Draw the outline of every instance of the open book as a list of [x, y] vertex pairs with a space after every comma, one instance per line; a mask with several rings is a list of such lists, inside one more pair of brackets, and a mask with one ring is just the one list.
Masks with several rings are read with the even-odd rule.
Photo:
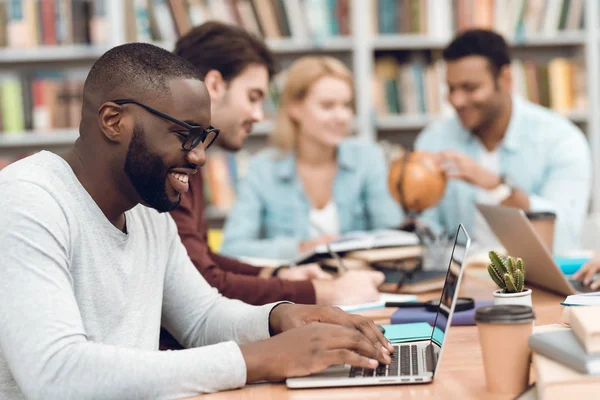
[[[365, 232], [351, 232], [344, 235], [339, 239], [329, 243], [329, 247], [333, 252], [340, 253], [344, 253], [349, 251], [364, 250], [378, 248], [391, 247], [412, 246], [419, 245], [419, 237], [414, 233], [400, 230], [384, 229]], [[302, 254], [293, 262], [300, 264], [314, 261], [318, 256], [329, 255], [329, 250], [327, 245], [323, 244], [318, 246], [310, 252]]]
[[567, 306], [583, 306], [600, 305], [600, 292], [591, 292], [589, 293], [585, 293], [573, 295], [569, 295], [561, 304]]

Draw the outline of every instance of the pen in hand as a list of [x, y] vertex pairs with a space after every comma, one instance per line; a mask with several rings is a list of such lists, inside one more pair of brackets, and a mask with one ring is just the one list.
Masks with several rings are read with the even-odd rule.
[[[332, 250], [330, 245], [328, 241], [325, 244], [327, 250], [329, 254], [336, 262], [338, 269], [338, 274], [342, 274], [348, 272], [348, 269], [344, 264], [341, 258], [337, 253]], [[314, 229], [322, 235], [326, 235], [322, 229], [318, 225], [311, 221], [311, 225], [313, 229]]]

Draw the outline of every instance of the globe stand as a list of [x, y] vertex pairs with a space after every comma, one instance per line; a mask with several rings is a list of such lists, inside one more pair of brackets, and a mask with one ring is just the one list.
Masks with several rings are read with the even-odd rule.
[[[407, 200], [411, 196], [405, 196], [404, 190], [407, 190], [406, 176], [409, 162], [417, 160], [423, 160], [426, 155], [420, 152], [406, 152], [390, 169], [389, 186], [394, 196], [406, 217], [399, 229], [416, 233], [420, 244], [424, 250], [424, 254], [420, 258], [415, 268], [410, 271], [410, 273], [425, 269], [430, 269], [426, 263], [433, 265], [434, 270], [438, 263], [438, 253], [440, 245], [445, 246], [443, 242], [443, 236], [438, 236], [427, 226], [419, 222], [419, 218], [425, 210], [433, 206], [439, 202], [440, 197], [432, 202], [431, 199], [419, 198], [412, 198], [412, 200]], [[443, 174], [440, 170], [438, 173]], [[424, 161], [428, 161], [426, 157]], [[443, 185], [445, 188], [445, 180]]]

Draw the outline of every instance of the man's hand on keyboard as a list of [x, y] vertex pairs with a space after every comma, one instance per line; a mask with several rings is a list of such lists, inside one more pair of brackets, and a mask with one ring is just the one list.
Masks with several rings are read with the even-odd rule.
[[600, 286], [600, 278], [596, 278], [596, 276], [600, 271], [600, 257], [597, 257], [590, 260], [583, 265], [570, 279], [577, 281], [581, 281], [584, 286], [589, 286], [593, 290], [597, 290]]
[[391, 362], [390, 354], [385, 347], [374, 344], [373, 341], [354, 327], [348, 327], [327, 323], [309, 322], [299, 327], [287, 330], [268, 339], [239, 346], [247, 366], [247, 382], [252, 382], [264, 380], [273, 381], [280, 381], [289, 377], [305, 376], [314, 373], [320, 372], [330, 366], [347, 364], [368, 369], [375, 369], [380, 363], [387, 364]]
[[372, 320], [364, 317], [347, 313], [336, 307], [326, 306], [286, 304], [281, 304], [272, 309], [270, 320], [270, 327], [272, 332], [276, 334], [314, 322], [318, 322], [339, 325], [355, 329], [359, 331], [376, 346], [386, 348], [388, 352], [393, 352], [394, 348], [381, 332]]

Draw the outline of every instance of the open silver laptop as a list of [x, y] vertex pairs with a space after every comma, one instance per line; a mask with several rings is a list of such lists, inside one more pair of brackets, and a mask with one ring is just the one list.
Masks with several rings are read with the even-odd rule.
[[398, 343], [394, 343], [395, 351], [392, 355], [392, 362], [389, 366], [381, 364], [377, 369], [367, 369], [352, 367], [348, 365], [331, 367], [320, 373], [304, 377], [287, 379], [286, 383], [289, 388], [305, 388], [405, 384], [427, 383], [433, 380], [439, 368], [444, 344], [444, 340], [450, 326], [458, 294], [467, 252], [470, 245], [470, 239], [464, 227], [460, 225], [457, 231], [453, 247], [437, 314], [430, 338], [425, 340]]
[[525, 279], [527, 283], [549, 290], [562, 295], [569, 295], [582, 292], [588, 292], [592, 290], [584, 286], [578, 281], [569, 280], [562, 272], [537, 234], [523, 210], [517, 208], [475, 204], [500, 242], [511, 256], [523, 258], [525, 266]]

